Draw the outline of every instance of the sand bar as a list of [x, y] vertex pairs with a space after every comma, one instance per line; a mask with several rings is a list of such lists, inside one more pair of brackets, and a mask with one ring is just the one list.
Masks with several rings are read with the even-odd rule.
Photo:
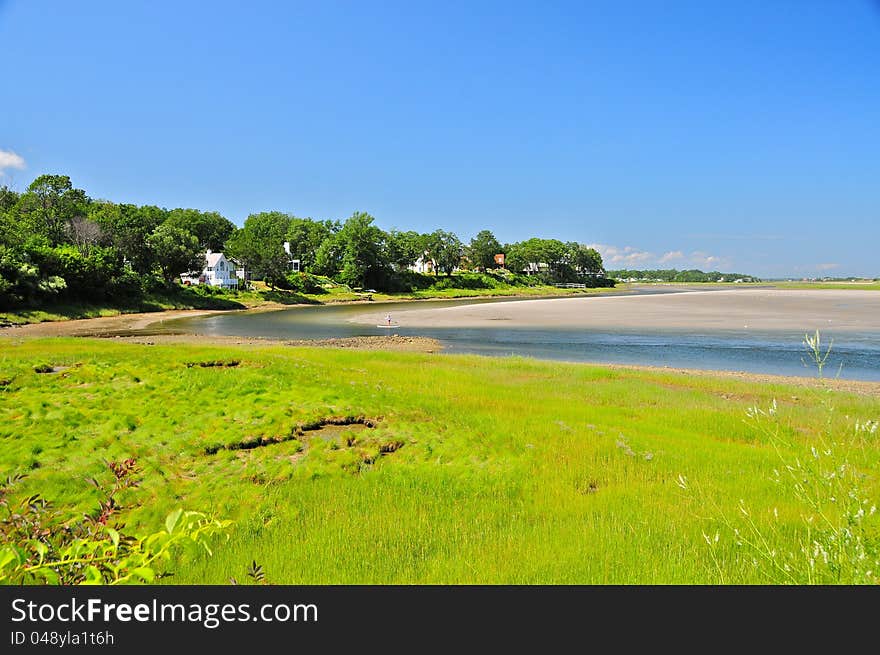
[[[401, 310], [394, 313], [393, 320], [402, 327], [490, 327], [636, 329], [641, 328], [749, 330], [822, 330], [867, 332], [880, 331], [880, 292], [858, 290], [810, 290], [727, 289], [651, 295], [616, 296], [546, 299], [437, 308]], [[384, 312], [362, 314], [350, 320], [360, 324], [378, 324], [384, 320]]]
[[0, 336], [42, 337], [65, 336], [106, 336], [130, 330], [139, 330], [169, 320], [186, 317], [193, 317], [217, 313], [217, 310], [168, 310], [159, 312], [128, 313], [105, 317], [36, 323], [4, 327], [0, 328]]

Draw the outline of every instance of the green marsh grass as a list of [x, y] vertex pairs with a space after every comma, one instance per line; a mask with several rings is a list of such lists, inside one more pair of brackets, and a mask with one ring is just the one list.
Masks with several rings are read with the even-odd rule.
[[812, 282], [807, 281], [779, 282], [774, 282], [772, 286], [782, 289], [815, 290], [870, 290], [875, 291], [880, 290], [880, 280], [866, 281], [842, 282], [824, 282], [820, 281]]
[[[244, 578], [252, 560], [262, 566], [269, 583], [529, 583], [765, 583], [766, 573], [746, 560], [732, 538], [708, 549], [704, 534], [714, 534], [718, 510], [730, 514], [746, 499], [755, 519], [781, 550], [796, 551], [803, 538], [802, 506], [796, 494], [773, 480], [780, 455], [792, 459], [826, 433], [852, 434], [854, 422], [880, 419], [879, 398], [829, 391], [835, 406], [833, 416], [803, 387], [656, 371], [618, 369], [517, 358], [493, 358], [268, 346], [145, 345], [106, 340], [2, 340], [0, 347], [0, 439], [0, 473], [27, 472], [21, 491], [35, 491], [76, 513], [95, 500], [85, 479], [101, 471], [102, 459], [136, 458], [145, 471], [137, 508], [130, 517], [130, 531], [156, 529], [170, 509], [180, 506], [234, 520], [228, 541], [217, 542], [213, 557], [187, 562], [169, 582], [221, 584]], [[850, 446], [864, 492], [873, 499], [880, 495], [878, 434], [863, 430]], [[296, 431], [298, 427], [332, 417], [367, 417], [376, 425], [350, 432]], [[746, 421], [749, 408], [775, 402], [778, 431], [773, 438]], [[250, 449], [205, 449], [255, 440], [279, 441]], [[187, 367], [188, 362], [238, 360], [236, 367]], [[879, 538], [876, 515], [864, 523], [868, 538]], [[41, 364], [69, 368], [43, 375], [32, 370]], [[681, 477], [700, 488], [701, 497], [680, 488]]]

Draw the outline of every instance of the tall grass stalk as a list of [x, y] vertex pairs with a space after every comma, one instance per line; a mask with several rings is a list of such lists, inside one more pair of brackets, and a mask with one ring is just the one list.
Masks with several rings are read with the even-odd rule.
[[[777, 461], [770, 478], [778, 488], [780, 497], [792, 496], [798, 504], [799, 522], [792, 535], [789, 523], [781, 521], [777, 506], [770, 509], [770, 521], [756, 521], [755, 512], [745, 500], [740, 499], [734, 518], [709, 500], [702, 491], [681, 477], [679, 487], [696, 492], [703, 504], [714, 508], [710, 521], [721, 526], [739, 549], [738, 562], [759, 571], [768, 582], [792, 584], [880, 584], [880, 542], [877, 537], [877, 506], [864, 484], [867, 476], [856, 463], [858, 455], [864, 452], [867, 438], [877, 433], [877, 420], [853, 420], [848, 433], [842, 433], [834, 421], [835, 407], [829, 388], [818, 389], [815, 401], [823, 410], [825, 423], [805, 449], [787, 439], [775, 398], [766, 408], [755, 405], [748, 409], [746, 422], [771, 445]], [[821, 379], [832, 345], [823, 350], [819, 330], [813, 335], [805, 335], [804, 346]], [[724, 567], [719, 559], [720, 530], [716, 530], [713, 538], [703, 533], [721, 583], [725, 582]]]

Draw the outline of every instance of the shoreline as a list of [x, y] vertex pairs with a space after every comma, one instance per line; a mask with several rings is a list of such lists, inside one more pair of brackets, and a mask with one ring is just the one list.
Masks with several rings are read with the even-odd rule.
[[[274, 301], [266, 301], [258, 305], [234, 309], [170, 309], [142, 312], [123, 312], [110, 316], [55, 320], [16, 324], [0, 324], [0, 337], [12, 335], [31, 336], [105, 336], [109, 333], [144, 329], [154, 324], [178, 318], [217, 314], [270, 312], [289, 309], [347, 305], [372, 306], [400, 303], [428, 304], [433, 302], [507, 300], [523, 303], [545, 301], [609, 300], [650, 296], [664, 296], [703, 293], [777, 292], [789, 295], [795, 293], [820, 293], [827, 297], [836, 292], [852, 296], [852, 291], [870, 294], [869, 299], [880, 298], [880, 293], [862, 289], [789, 289], [764, 284], [736, 288], [726, 284], [706, 283], [623, 283], [616, 287], [592, 289], [586, 292], [561, 292], [557, 294], [537, 295], [528, 293], [494, 294], [481, 294], [451, 297], [439, 296], [422, 298], [416, 297], [395, 297], [342, 299], [290, 304]], [[378, 315], [365, 314], [361, 319], [364, 324], [372, 323]], [[476, 323], [459, 322], [445, 326], [477, 327]], [[675, 289], [664, 293], [638, 292], [657, 288]], [[493, 321], [507, 320], [504, 316], [485, 319]], [[488, 305], [493, 303], [474, 302], [473, 305]], [[624, 325], [607, 325], [607, 327], [629, 327]], [[696, 327], [691, 324], [673, 327]], [[415, 316], [416, 321], [422, 321], [423, 317]]]
[[[165, 345], [174, 346], [217, 346], [269, 348], [277, 347], [324, 348], [348, 349], [368, 351], [407, 352], [426, 354], [439, 354], [444, 350], [441, 341], [427, 337], [400, 335], [327, 338], [311, 340], [301, 339], [291, 340], [251, 337], [185, 334], [79, 336], [113, 342], [147, 346]], [[790, 386], [870, 396], [880, 399], [880, 382], [809, 376], [797, 376], [716, 369], [703, 369], [632, 364], [619, 364], [594, 361], [582, 362], [565, 361], [556, 363], [626, 372], [626, 371], [673, 375], [678, 378], [703, 377], [732, 380], [747, 383]], [[467, 357], [483, 357], [490, 360], [497, 357], [478, 355], [457, 355]], [[51, 338], [44, 335], [32, 335], [32, 338]], [[543, 362], [552, 362], [556, 360], [535, 360]]]
[[[704, 324], [707, 315], [725, 323], [719, 326], [736, 329], [739, 319], [730, 309], [751, 296], [760, 295], [759, 310], [769, 312], [776, 328], [781, 311], [788, 324], [802, 329], [803, 312], [793, 312], [782, 300], [807, 301], [808, 314], [816, 310], [813, 300], [826, 308], [840, 302], [842, 293], [850, 312], [862, 317], [867, 312], [874, 321], [867, 327], [880, 331], [880, 294], [868, 291], [870, 298], [860, 298], [852, 291], [754, 290], [695, 290], [689, 288], [673, 294], [535, 298], [529, 297], [506, 303], [474, 303], [445, 307], [418, 306], [396, 311], [395, 318], [405, 327], [431, 327], [449, 322], [462, 328], [471, 325], [456, 314], [467, 313], [497, 328], [500, 314], [510, 315], [503, 324], [511, 327], [530, 326], [530, 320], [545, 321], [567, 315], [570, 324], [580, 325], [600, 317], [638, 316], [639, 322], [625, 327], [659, 328], [672, 326], [697, 330]], [[330, 338], [311, 340], [189, 334], [124, 334], [130, 331], [145, 330], [173, 319], [233, 313], [259, 313], [312, 305], [273, 304], [251, 309], [229, 310], [171, 310], [32, 324], [0, 328], [0, 338], [23, 339], [61, 337], [112, 338], [122, 342], [148, 344], [323, 347], [438, 353], [444, 349], [439, 341], [427, 337], [392, 335]], [[880, 382], [795, 376], [712, 369], [703, 369], [595, 362], [577, 362], [612, 370], [636, 370], [697, 376], [709, 376], [763, 383], [818, 387], [825, 384], [834, 389], [880, 397]], [[834, 324], [822, 323], [823, 329], [845, 330], [852, 325], [853, 317], [838, 315]], [[366, 312], [354, 320], [359, 323], [372, 324], [379, 313]], [[344, 303], [370, 306], [396, 301], [357, 300]], [[602, 305], [610, 305], [615, 311], [602, 313]], [[758, 320], [754, 329], [768, 329]], [[448, 299], [419, 299], [430, 303]], [[682, 310], [682, 303], [692, 306], [690, 311]], [[695, 305], [702, 305], [702, 312], [693, 310]]]
[[[536, 287], [512, 287], [508, 289], [485, 289], [486, 293], [478, 293], [479, 290], [453, 289], [463, 295], [436, 295], [421, 297], [405, 292], [395, 295], [377, 292], [373, 294], [363, 293], [350, 294], [356, 297], [338, 298], [332, 294], [308, 295], [298, 295], [305, 301], [283, 302], [276, 300], [260, 300], [251, 305], [240, 303], [234, 308], [191, 307], [133, 311], [128, 307], [107, 306], [92, 309], [116, 313], [108, 315], [70, 318], [63, 315], [63, 310], [53, 306], [20, 308], [16, 310], [0, 311], [0, 333], [9, 328], [15, 328], [44, 323], [68, 323], [74, 321], [94, 320], [98, 318], [113, 318], [125, 315], [162, 314], [173, 312], [203, 311], [208, 312], [253, 312], [302, 307], [440, 301], [495, 299], [546, 299], [576, 297], [590, 297], [609, 293], [628, 294], [636, 287], [649, 285], [634, 285], [626, 282], [614, 287], [593, 287], [585, 289], [562, 289], [547, 285]], [[25, 318], [21, 321], [5, 320], [4, 315], [23, 317], [31, 313], [42, 313], [44, 318], [32, 321]], [[540, 289], [539, 294], [528, 291], [536, 288]], [[516, 290], [510, 294], [505, 291]]]
[[[414, 297], [357, 298], [295, 303], [288, 304], [276, 301], [266, 301], [254, 306], [230, 309], [164, 309], [142, 312], [128, 312], [120, 310], [118, 314], [86, 318], [75, 318], [24, 323], [0, 324], [0, 337], [7, 335], [38, 336], [106, 336], [107, 332], [144, 329], [153, 324], [178, 318], [215, 314], [246, 313], [260, 313], [290, 309], [354, 305], [370, 306], [399, 303], [419, 303], [505, 299], [518, 300], [550, 300], [554, 299], [594, 297], [609, 292], [628, 294], [634, 290], [632, 285], [624, 285], [619, 288], [598, 288], [592, 292], [582, 293], [562, 292], [558, 294], [540, 295], [525, 293], [501, 294], [481, 294], [452, 297], [439, 296], [422, 298]], [[94, 329], [85, 328], [90, 324]]]
[[173, 319], [248, 310], [209, 310], [190, 309], [186, 310], [165, 310], [153, 312], [125, 313], [112, 316], [33, 323], [0, 327], [0, 337], [101, 337], [112, 336], [117, 332], [145, 329], [152, 325]]
[[117, 342], [147, 345], [177, 345], [242, 346], [275, 347], [279, 346], [317, 348], [334, 348], [379, 351], [377, 350], [434, 353], [442, 351], [444, 346], [437, 340], [427, 337], [394, 334], [390, 335], [327, 338], [310, 340], [304, 339], [291, 340], [271, 338], [185, 334], [154, 334], [125, 336], [104, 337]]

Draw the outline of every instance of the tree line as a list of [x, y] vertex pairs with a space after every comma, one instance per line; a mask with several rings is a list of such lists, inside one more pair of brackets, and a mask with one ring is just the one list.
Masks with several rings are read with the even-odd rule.
[[[280, 212], [263, 212], [249, 216], [241, 229], [236, 231], [226, 243], [226, 253], [245, 266], [250, 273], [272, 285], [283, 285], [289, 278], [289, 259], [299, 259], [303, 268], [312, 273], [328, 277], [353, 287], [369, 287], [386, 290], [409, 290], [415, 281], [410, 268], [420, 260], [429, 262], [438, 274], [449, 276], [457, 269], [484, 271], [501, 268], [495, 259], [498, 254], [505, 255], [505, 269], [516, 272], [525, 271], [531, 262], [545, 264], [535, 271], [547, 282], [568, 282], [605, 276], [601, 256], [595, 250], [574, 242], [564, 243], [558, 240], [533, 238], [523, 242], [505, 245], [500, 243], [490, 230], [482, 230], [466, 244], [453, 232], [440, 229], [427, 233], [396, 230], [384, 231], [374, 224], [374, 218], [366, 212], [356, 212], [343, 222], [300, 218]], [[283, 241], [290, 242], [290, 255], [284, 252]]]
[[725, 273], [717, 271], [705, 272], [698, 269], [681, 270], [673, 269], [641, 270], [620, 269], [607, 272], [608, 276], [623, 281], [652, 281], [688, 283], [701, 282], [732, 282], [736, 281], [747, 282], [761, 282], [761, 279], [754, 276], [737, 273]]
[[[22, 193], [0, 185], [0, 305], [11, 307], [54, 300], [129, 301], [150, 290], [173, 290], [181, 275], [202, 270], [206, 250], [221, 251], [247, 270], [252, 279], [264, 280], [270, 287], [289, 288], [298, 282], [290, 269], [290, 259], [299, 259], [303, 270], [355, 287], [403, 291], [420, 283], [409, 268], [421, 259], [430, 261], [437, 274], [449, 276], [458, 269], [482, 271], [499, 268], [494, 257], [504, 253], [507, 269], [518, 273], [537, 263], [532, 272], [548, 283], [604, 279], [600, 253], [580, 243], [535, 238], [512, 244], [501, 244], [489, 230], [482, 230], [466, 244], [453, 232], [439, 229], [429, 233], [380, 229], [371, 215], [358, 211], [344, 221], [303, 218], [275, 211], [250, 214], [241, 228], [217, 212], [120, 203], [90, 198], [84, 190], [74, 187], [68, 175], [38, 176]], [[290, 254], [284, 250], [283, 242], [289, 242]]]

